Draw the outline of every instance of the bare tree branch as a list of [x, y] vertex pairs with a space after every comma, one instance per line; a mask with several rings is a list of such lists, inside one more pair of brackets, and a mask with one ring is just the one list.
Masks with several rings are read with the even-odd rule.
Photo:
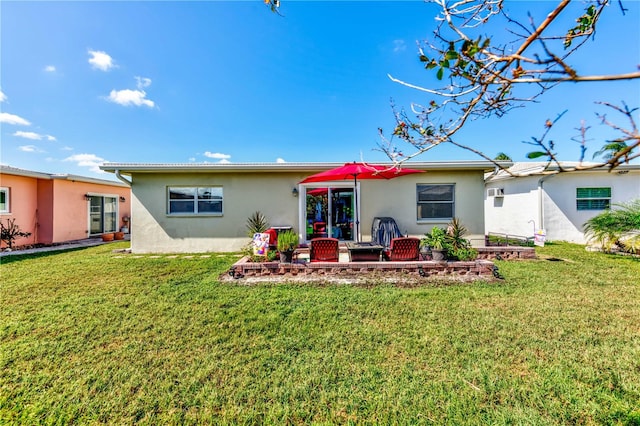
[[[440, 88], [428, 88], [413, 84], [389, 75], [390, 80], [435, 97], [427, 106], [411, 105], [415, 118], [394, 109], [396, 125], [390, 137], [386, 137], [380, 128], [381, 140], [377, 147], [395, 163], [400, 164], [427, 152], [444, 143], [448, 143], [490, 160], [489, 156], [478, 149], [454, 139], [459, 131], [467, 126], [470, 118], [484, 118], [503, 115], [530, 102], [536, 102], [538, 97], [559, 84], [570, 82], [578, 83], [640, 79], [640, 70], [610, 75], [582, 75], [568, 62], [574, 53], [585, 48], [586, 44], [596, 33], [596, 26], [610, 0], [588, 0], [583, 13], [575, 19], [576, 25], [564, 34], [550, 34], [552, 25], [566, 10], [571, 0], [560, 0], [538, 25], [530, 14], [528, 26], [510, 17], [503, 7], [503, 0], [432, 0], [442, 9], [436, 19], [439, 24], [434, 33], [435, 44], [419, 47], [420, 60], [427, 70], [435, 71], [437, 79], [449, 82]], [[602, 164], [613, 167], [638, 157], [639, 150], [636, 124], [628, 108], [604, 104], [628, 117], [630, 129], [613, 124], [603, 116], [599, 116], [602, 122], [621, 135], [602, 153], [612, 154]], [[530, 142], [538, 148], [530, 158], [544, 156], [564, 172], [555, 150], [555, 142], [548, 138], [549, 132], [561, 114], [553, 122], [547, 121], [544, 134]], [[503, 19], [508, 26], [507, 31], [515, 37], [515, 41], [503, 45], [493, 44], [490, 38], [477, 36], [479, 28], [497, 19]], [[586, 150], [586, 133], [589, 127], [581, 123], [580, 165], [584, 159]], [[519, 96], [514, 89], [524, 85], [534, 88], [527, 96]], [[406, 149], [400, 148], [396, 142], [401, 142]], [[614, 144], [625, 142], [624, 148]], [[617, 0], [623, 11], [622, 2]]]

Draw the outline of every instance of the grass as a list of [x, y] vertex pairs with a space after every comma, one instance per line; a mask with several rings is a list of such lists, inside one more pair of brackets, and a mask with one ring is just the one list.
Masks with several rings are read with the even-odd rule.
[[111, 250], [128, 243], [118, 243], [69, 252], [1, 258], [0, 329], [0, 424], [199, 424], [640, 424], [640, 260], [588, 252], [579, 246], [555, 243], [537, 251], [549, 260], [498, 262], [504, 282], [403, 288], [386, 285], [309, 285], [289, 283], [248, 286], [217, 281], [237, 258], [231, 255], [161, 257], [112, 254]]

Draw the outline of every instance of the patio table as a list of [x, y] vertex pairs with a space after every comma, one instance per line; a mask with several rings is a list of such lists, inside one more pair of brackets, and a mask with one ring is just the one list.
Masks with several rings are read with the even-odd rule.
[[383, 246], [374, 243], [368, 242], [348, 242], [345, 244], [349, 254], [349, 258], [351, 262], [380, 261], [383, 248]]

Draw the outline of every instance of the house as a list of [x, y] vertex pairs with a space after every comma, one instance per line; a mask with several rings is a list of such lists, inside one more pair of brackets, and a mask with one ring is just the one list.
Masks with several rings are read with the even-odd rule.
[[23, 232], [30, 232], [31, 236], [14, 241], [16, 246], [31, 244], [51, 244], [87, 238], [109, 232], [117, 231], [120, 227], [127, 225], [131, 213], [130, 208], [131, 199], [129, 186], [119, 182], [65, 174], [51, 174], [20, 169], [2, 165], [0, 169], [0, 220], [6, 225], [8, 219], [13, 219]]
[[[358, 180], [356, 189], [353, 180], [300, 184], [305, 177], [340, 166], [344, 163], [305, 163], [147, 164], [107, 163], [100, 167], [132, 186], [132, 217], [135, 224], [131, 237], [131, 251], [138, 253], [163, 252], [225, 252], [241, 250], [248, 242], [246, 222], [251, 213], [261, 211], [272, 226], [293, 228], [303, 243], [318, 235], [332, 236], [344, 241], [356, 240], [369, 241], [372, 223], [375, 217], [394, 217], [402, 233], [421, 236], [435, 226], [446, 226], [453, 216], [459, 217], [468, 229], [472, 240], [481, 244], [484, 237], [484, 173], [493, 170], [494, 164], [484, 161], [406, 163], [406, 167], [421, 169], [425, 173], [418, 173], [387, 180]], [[357, 235], [355, 222], [360, 222]]]
[[[603, 167], [566, 173], [553, 173], [558, 167], [546, 163], [532, 162], [514, 163], [509, 169], [512, 173], [525, 176], [513, 177], [504, 171], [489, 174], [486, 179], [485, 212], [485, 233], [498, 233], [532, 237], [536, 229], [545, 229], [547, 240], [565, 241], [585, 244], [586, 240], [583, 231], [583, 223], [617, 203], [625, 202], [640, 198], [640, 165], [622, 165], [611, 171]], [[573, 167], [576, 163], [563, 163], [563, 167]]]

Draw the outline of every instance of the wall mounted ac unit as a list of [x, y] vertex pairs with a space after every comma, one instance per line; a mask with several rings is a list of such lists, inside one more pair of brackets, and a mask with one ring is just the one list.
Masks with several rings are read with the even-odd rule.
[[490, 197], [504, 197], [504, 188], [489, 188], [487, 191], [487, 195]]

